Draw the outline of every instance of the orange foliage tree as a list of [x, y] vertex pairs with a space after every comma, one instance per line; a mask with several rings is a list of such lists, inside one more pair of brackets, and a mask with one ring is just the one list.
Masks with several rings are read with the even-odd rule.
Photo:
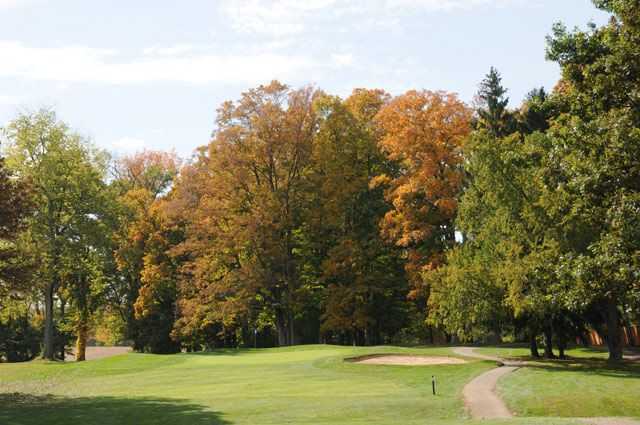
[[337, 97], [323, 96], [315, 104], [322, 118], [314, 145], [313, 166], [309, 178], [316, 207], [310, 210], [302, 233], [307, 239], [305, 258], [309, 266], [318, 265], [317, 279], [321, 289], [321, 331], [326, 340], [342, 343], [369, 344], [381, 344], [402, 325], [405, 317], [403, 308], [406, 304], [406, 285], [399, 250], [384, 243], [378, 230], [378, 223], [389, 208], [380, 187], [370, 187], [369, 182], [373, 176], [388, 171], [391, 164], [382, 154], [378, 145], [378, 132], [372, 118], [391, 97], [381, 90], [357, 89], [344, 101]]
[[[181, 320], [179, 334], [198, 323], [205, 324], [220, 321], [222, 309], [226, 309], [224, 325], [233, 326], [233, 317], [250, 309], [254, 315], [268, 311], [276, 328], [280, 345], [294, 344], [297, 340], [296, 321], [300, 288], [300, 264], [296, 249], [295, 230], [299, 227], [306, 204], [304, 193], [304, 176], [309, 166], [313, 138], [317, 125], [317, 119], [312, 106], [316, 91], [310, 88], [293, 90], [277, 81], [245, 92], [238, 102], [225, 102], [218, 111], [217, 129], [209, 146], [201, 151], [193, 167], [178, 184], [176, 197], [187, 210], [187, 238], [181, 249], [190, 259], [183, 268], [189, 278], [182, 280]], [[208, 306], [198, 306], [196, 300], [204, 295], [212, 303]]]
[[421, 287], [421, 271], [436, 268], [442, 261], [442, 251], [455, 241], [455, 233], [453, 222], [457, 207], [457, 198], [463, 182], [462, 157], [461, 147], [469, 132], [473, 112], [454, 94], [444, 92], [411, 91], [397, 97], [384, 106], [376, 116], [376, 120], [383, 134], [379, 144], [386, 155], [398, 165], [392, 173], [384, 173], [373, 179], [372, 185], [384, 185], [386, 198], [393, 206], [381, 222], [381, 232], [386, 239], [405, 249], [407, 254], [406, 268], [415, 287], [412, 295], [417, 297]]
[[[113, 237], [116, 245], [115, 256], [117, 267], [121, 277], [121, 284], [111, 290], [111, 299], [116, 300], [127, 326], [126, 338], [133, 341], [134, 349], [142, 351], [176, 351], [169, 337], [173, 324], [175, 312], [175, 295], [171, 295], [171, 289], [158, 290], [158, 280], [151, 277], [158, 275], [151, 272], [161, 253], [158, 247], [165, 231], [161, 205], [164, 194], [169, 190], [177, 174], [180, 163], [175, 153], [144, 151], [120, 159], [115, 165], [112, 186], [119, 194], [120, 213], [119, 218], [119, 227]], [[153, 323], [154, 332], [149, 332], [149, 323], [145, 324], [145, 320]], [[161, 293], [162, 299], [158, 298]]]

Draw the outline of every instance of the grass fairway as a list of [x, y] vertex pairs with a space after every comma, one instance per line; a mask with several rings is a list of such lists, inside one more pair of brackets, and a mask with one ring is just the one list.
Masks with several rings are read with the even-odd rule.
[[[535, 361], [530, 366], [520, 369], [499, 382], [498, 391], [506, 402], [510, 409], [521, 416], [548, 416], [574, 417], [587, 416], [617, 416], [640, 417], [640, 363], [636, 362], [614, 367], [606, 364], [607, 352], [604, 348], [587, 348], [577, 347], [566, 351], [571, 360], [563, 361]], [[475, 350], [479, 353], [509, 358], [529, 359], [529, 349], [522, 347], [483, 347]]]
[[628, 364], [617, 367], [609, 367], [604, 360], [577, 359], [565, 362], [537, 362], [530, 366], [518, 370], [498, 383], [498, 391], [506, 401], [511, 410], [523, 416], [535, 416], [546, 415], [570, 417], [587, 416], [617, 416], [640, 417], [640, 363]]
[[[293, 348], [254, 350], [226, 350], [204, 354], [153, 355], [130, 354], [82, 363], [54, 363], [0, 364], [0, 424], [14, 425], [77, 424], [142, 424], [190, 425], [195, 424], [440, 424], [476, 423], [466, 419], [461, 396], [462, 386], [474, 376], [494, 366], [491, 362], [470, 362], [465, 364], [415, 367], [366, 365], [343, 362], [344, 357], [382, 352], [451, 355], [449, 348], [406, 349], [393, 347], [359, 348], [324, 346], [306, 346]], [[520, 418], [495, 424], [569, 424], [575, 422], [545, 418]], [[435, 398], [431, 393], [431, 375], [437, 375], [439, 392]]]

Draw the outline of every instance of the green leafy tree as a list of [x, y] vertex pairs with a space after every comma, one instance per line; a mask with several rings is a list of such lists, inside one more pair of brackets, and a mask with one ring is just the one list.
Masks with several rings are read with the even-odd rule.
[[565, 113], [556, 119], [549, 132], [553, 144], [549, 169], [545, 177], [547, 205], [556, 214], [554, 218], [580, 231], [581, 241], [572, 245], [562, 259], [566, 272], [562, 276], [572, 275], [576, 284], [571, 286], [565, 302], [575, 306], [599, 305], [607, 326], [607, 339], [610, 361], [622, 360], [622, 341], [620, 330], [623, 314], [636, 296], [638, 281], [638, 241], [633, 230], [637, 223], [637, 201], [640, 188], [640, 115], [638, 107], [640, 84], [640, 18], [637, 0], [600, 1], [594, 1], [596, 6], [613, 14], [608, 24], [599, 28], [592, 24], [587, 31], [569, 31], [558, 23], [548, 41], [548, 57], [561, 65], [563, 80], [560, 93]]
[[[438, 273], [424, 276], [433, 288], [430, 320], [445, 327], [462, 338], [478, 339], [491, 334], [498, 340], [501, 333], [517, 324], [524, 327], [531, 342], [532, 355], [537, 356], [536, 336], [542, 331], [546, 336], [545, 352], [548, 357], [554, 356], [551, 349], [553, 322], [564, 315], [562, 304], [555, 295], [557, 290], [554, 257], [559, 255], [561, 247], [572, 242], [550, 216], [541, 201], [545, 189], [543, 180], [550, 143], [543, 133], [553, 115], [553, 105], [542, 90], [535, 90], [526, 100], [518, 115], [520, 119], [520, 131], [499, 137], [489, 128], [481, 128], [475, 131], [465, 145], [465, 168], [468, 180], [460, 201], [456, 225], [463, 237], [464, 245], [448, 253], [446, 266]], [[558, 339], [560, 347], [566, 345], [566, 336]]]
[[32, 184], [35, 212], [29, 219], [27, 233], [30, 243], [39, 257], [34, 277], [42, 283], [45, 316], [44, 333], [44, 358], [55, 359], [54, 344], [55, 330], [54, 309], [58, 292], [61, 287], [67, 264], [83, 262], [76, 254], [84, 247], [82, 242], [87, 231], [94, 226], [100, 213], [96, 208], [96, 201], [104, 187], [103, 177], [105, 173], [107, 158], [104, 153], [95, 149], [56, 118], [53, 112], [44, 110], [36, 113], [21, 115], [7, 126], [8, 144], [8, 163], [18, 176], [29, 180]]

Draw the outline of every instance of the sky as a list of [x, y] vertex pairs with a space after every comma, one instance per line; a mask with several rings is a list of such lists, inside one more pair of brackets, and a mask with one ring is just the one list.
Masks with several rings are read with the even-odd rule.
[[243, 91], [276, 79], [295, 87], [311, 84], [332, 94], [347, 96], [355, 87], [382, 88], [396, 96], [410, 89], [446, 90], [458, 93], [463, 100], [471, 103], [480, 81], [492, 65], [499, 69], [513, 106], [517, 106], [530, 89], [542, 86], [552, 89], [559, 77], [558, 65], [545, 61], [545, 39], [555, 21], [584, 28], [590, 20], [602, 25], [608, 17], [593, 6], [590, 0], [180, 0], [0, 0], [0, 127], [20, 113], [50, 107], [74, 130], [118, 156], [145, 149], [172, 150], [187, 159], [196, 147], [207, 144], [214, 129], [216, 110], [223, 101], [238, 99]]

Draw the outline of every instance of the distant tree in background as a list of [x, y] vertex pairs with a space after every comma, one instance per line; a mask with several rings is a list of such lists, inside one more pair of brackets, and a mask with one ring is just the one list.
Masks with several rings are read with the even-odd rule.
[[506, 95], [507, 91], [502, 84], [502, 77], [496, 68], [491, 67], [489, 72], [480, 84], [476, 97], [478, 105], [477, 112], [479, 118], [477, 124], [480, 128], [484, 128], [488, 132], [495, 137], [502, 137], [510, 134], [513, 130], [514, 121], [512, 114], [508, 109], [509, 99]]
[[379, 222], [389, 209], [381, 187], [370, 187], [369, 182], [374, 176], [390, 171], [392, 164], [386, 159], [378, 145], [379, 136], [374, 117], [390, 98], [384, 91], [358, 89], [344, 101], [335, 97], [325, 96], [318, 99], [315, 105], [322, 119], [314, 143], [313, 164], [310, 173], [311, 195], [316, 206], [308, 210], [302, 234], [306, 239], [304, 250], [307, 269], [315, 269], [307, 284], [320, 283], [322, 303], [321, 332], [325, 338], [331, 341], [349, 342], [347, 336], [356, 344], [363, 345], [378, 344], [389, 340], [406, 322], [406, 297], [408, 288], [403, 269], [402, 251], [383, 240], [378, 229]]
[[[162, 198], [170, 189], [177, 175], [180, 164], [179, 160], [175, 154], [155, 151], [143, 151], [116, 161], [114, 169], [114, 179], [111, 186], [116, 195], [118, 221], [112, 233], [117, 271], [115, 272], [121, 278], [108, 288], [108, 299], [117, 308], [126, 324], [126, 333], [125, 338], [133, 342], [134, 349], [141, 351], [175, 351], [175, 345], [169, 337], [175, 319], [176, 299], [175, 290], [166, 292], [150, 291], [149, 285], [154, 281], [149, 270], [145, 272], [162, 252], [158, 252], [157, 243], [162, 231], [160, 205]], [[157, 310], [149, 307], [155, 303], [159, 303]], [[156, 299], [154, 295], [161, 297]]]

